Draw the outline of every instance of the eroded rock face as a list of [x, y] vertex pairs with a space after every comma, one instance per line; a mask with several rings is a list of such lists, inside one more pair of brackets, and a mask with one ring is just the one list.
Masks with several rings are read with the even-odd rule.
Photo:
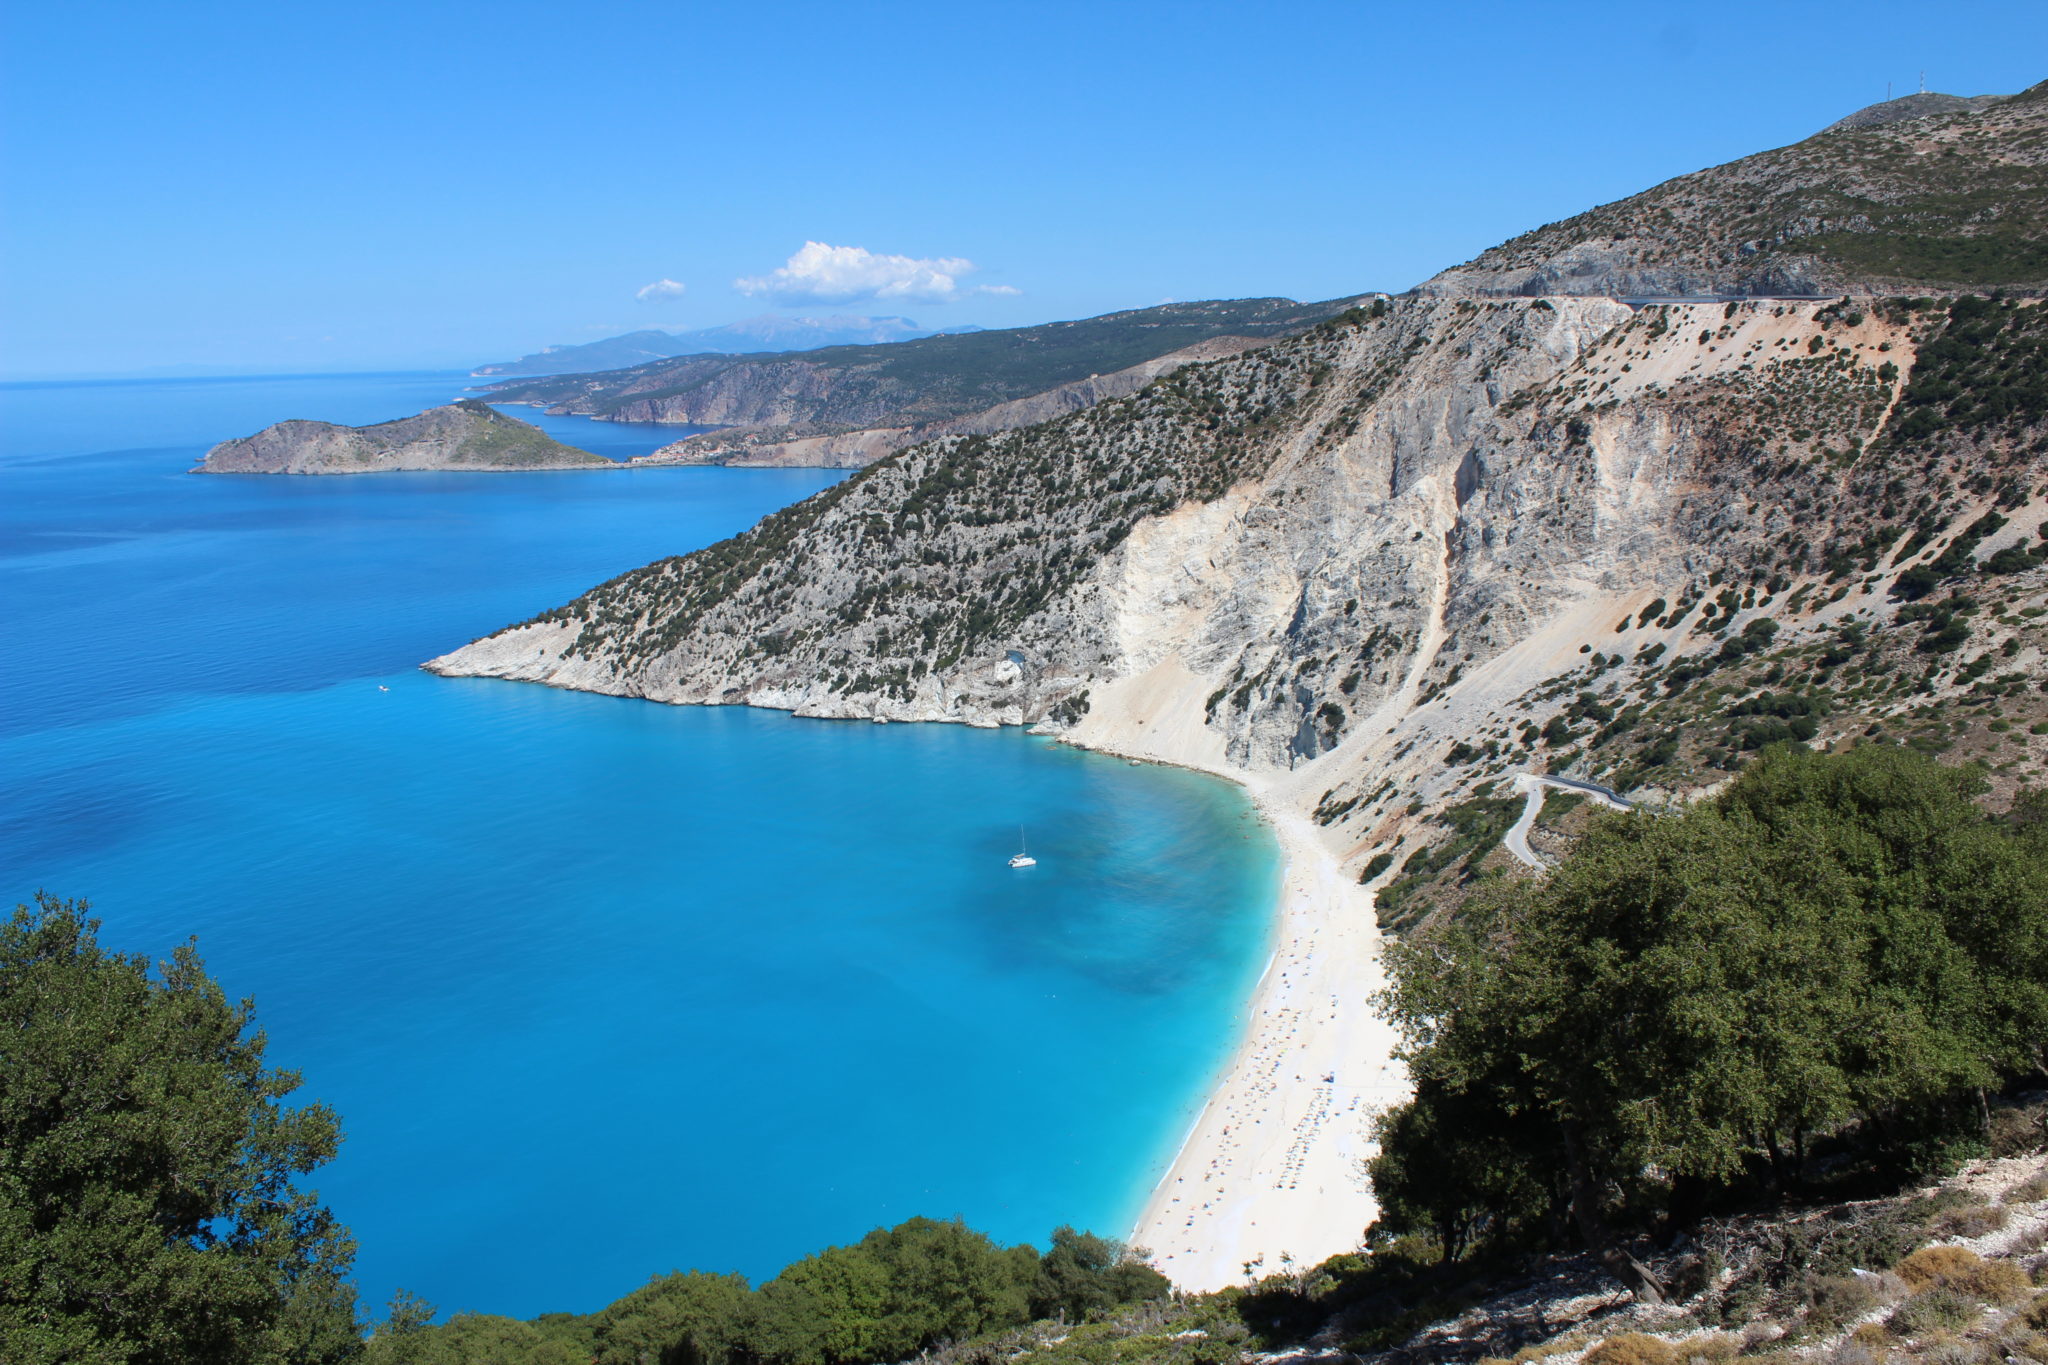
[[1746, 305], [1713, 352], [1696, 338], [1702, 322], [1731, 326], [1720, 307], [1640, 314], [1609, 300], [1406, 302], [1261, 351], [1185, 370], [1164, 384], [1025, 432], [927, 442], [713, 550], [627, 574], [535, 624], [514, 628], [433, 662], [438, 672], [506, 674], [672, 701], [749, 702], [818, 715], [1070, 724], [1083, 716], [1081, 694], [1170, 665], [1187, 677], [1180, 691], [1233, 765], [1288, 769], [1336, 748], [1367, 716], [1402, 707], [1504, 649], [1568, 602], [1695, 575], [1742, 549], [1731, 528], [1702, 539], [1702, 527], [1728, 511], [1727, 497], [1706, 490], [1700, 421], [1676, 391], [1736, 373], [1760, 344], [1774, 357], [1818, 327], [1813, 309]]
[[[682, 703], [759, 705], [823, 717], [1034, 725], [1089, 746], [1259, 776], [1361, 862], [1510, 764], [1570, 760], [1563, 737], [1539, 745], [1527, 735], [1600, 686], [1607, 715], [1657, 694], [1674, 661], [1709, 655], [1750, 629], [1821, 640], [1851, 613], [1885, 607], [1884, 582], [2002, 500], [2024, 502], [2044, 457], [2023, 439], [1993, 462], [1961, 450], [1859, 458], [1888, 426], [1922, 343], [1948, 322], [1943, 309], [1758, 302], [1631, 308], [1607, 298], [1386, 300], [1269, 347], [1182, 369], [1143, 390], [1028, 429], [921, 442], [722, 544], [623, 575], [569, 604], [433, 661], [427, 667]], [[2039, 304], [1998, 315], [2032, 336]], [[1488, 747], [1484, 763], [1446, 756], [1465, 741]], [[1853, 564], [1872, 576], [1853, 598], [1840, 580]], [[2038, 517], [1999, 533], [2028, 542]]]
[[618, 467], [602, 457], [562, 444], [533, 426], [504, 415], [479, 402], [465, 400], [395, 421], [359, 427], [294, 419], [274, 424], [255, 434], [216, 445], [192, 473], [331, 474], [442, 470], [538, 470]]

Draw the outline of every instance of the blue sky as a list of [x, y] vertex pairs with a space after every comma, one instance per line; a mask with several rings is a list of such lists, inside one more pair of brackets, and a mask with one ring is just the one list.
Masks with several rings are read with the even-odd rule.
[[1683, 172], [1793, 140], [1919, 79], [1951, 93], [2009, 92], [2048, 77], [2048, 3], [1425, 4], [667, 3], [103, 3], [8, 5], [0, 34], [0, 170], [6, 190], [0, 249], [0, 374], [128, 373], [169, 366], [320, 369], [461, 366], [643, 326], [706, 326], [767, 311], [905, 314], [927, 324], [1014, 325], [1178, 299], [1278, 294], [1310, 299], [1406, 286], [1509, 235]]

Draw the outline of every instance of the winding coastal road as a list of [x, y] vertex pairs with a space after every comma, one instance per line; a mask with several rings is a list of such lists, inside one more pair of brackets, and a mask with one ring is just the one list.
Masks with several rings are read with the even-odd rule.
[[1581, 780], [1528, 773], [1516, 775], [1515, 785], [1525, 793], [1525, 804], [1519, 819], [1503, 838], [1503, 844], [1511, 854], [1526, 865], [1540, 870], [1549, 866], [1529, 848], [1527, 837], [1540, 813], [1547, 787], [1589, 794], [1617, 810], [1632, 810], [1634, 804], [1607, 787]]

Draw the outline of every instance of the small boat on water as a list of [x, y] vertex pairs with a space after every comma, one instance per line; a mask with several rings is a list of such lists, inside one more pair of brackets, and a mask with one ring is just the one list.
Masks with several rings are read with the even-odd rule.
[[1007, 865], [1014, 869], [1036, 866], [1037, 860], [1029, 855], [1022, 830], [1020, 829], [1020, 851], [1009, 858]]

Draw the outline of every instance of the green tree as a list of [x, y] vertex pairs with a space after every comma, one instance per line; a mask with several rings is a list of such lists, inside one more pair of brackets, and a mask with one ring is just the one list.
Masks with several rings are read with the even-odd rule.
[[435, 1354], [437, 1343], [431, 1328], [438, 1309], [423, 1297], [402, 1288], [395, 1292], [384, 1319], [374, 1324], [365, 1354], [368, 1365], [420, 1365]]
[[597, 1316], [597, 1365], [721, 1365], [744, 1354], [754, 1321], [753, 1295], [744, 1276], [694, 1272], [663, 1275], [610, 1306]]
[[943, 1342], [1019, 1325], [1029, 1320], [1029, 1295], [1038, 1275], [1039, 1257], [1029, 1245], [1003, 1247], [956, 1219], [944, 1221], [915, 1217], [891, 1227], [870, 1232], [858, 1246], [884, 1265], [888, 1287], [881, 1359], [901, 1359]]
[[1061, 1317], [1068, 1321], [1081, 1321], [1093, 1313], [1129, 1303], [1168, 1297], [1170, 1282], [1119, 1241], [1062, 1226], [1054, 1230], [1050, 1248], [1039, 1261], [1029, 1309], [1031, 1318]]
[[1374, 1121], [1373, 1133], [1379, 1152], [1366, 1163], [1379, 1211], [1367, 1240], [1378, 1246], [1407, 1233], [1433, 1236], [1443, 1261], [1454, 1260], [1480, 1239], [1507, 1241], [1516, 1231], [1552, 1223], [1564, 1204], [1564, 1190], [1544, 1173], [1562, 1165], [1555, 1135], [1543, 1122], [1504, 1111], [1493, 1088], [1480, 1084], [1450, 1088], [1433, 1079], [1424, 1079], [1414, 1102], [1382, 1112]]
[[[1486, 1209], [1531, 1217], [1502, 1167], [1522, 1162], [1535, 1188], [1560, 1178], [1578, 1236], [1639, 1292], [1654, 1298], [1659, 1286], [1619, 1248], [1607, 1220], [1615, 1208], [1668, 1206], [1677, 1181], [1796, 1183], [1809, 1139], [1856, 1119], [1878, 1137], [1937, 1132], [1957, 1101], [2036, 1061], [2048, 1021], [2047, 861], [2038, 827], [1990, 818], [1973, 801], [1982, 779], [1903, 750], [1870, 746], [1842, 756], [1770, 750], [1722, 795], [1674, 817], [1605, 817], [1550, 877], [1489, 888], [1455, 922], [1395, 948], [1386, 1007], [1404, 1034], [1418, 1097], [1382, 1122], [1383, 1156], [1375, 1168], [1396, 1219], [1455, 1238]], [[1427, 1146], [1446, 1133], [1479, 1162], [1482, 1176]]]
[[431, 1325], [435, 1308], [416, 1296], [401, 1291], [392, 1302], [388, 1317], [374, 1331], [364, 1352], [364, 1365], [592, 1365], [593, 1337], [589, 1319], [554, 1313], [531, 1323], [489, 1314], [457, 1313], [438, 1326]]
[[39, 894], [0, 930], [0, 1237], [0, 1357], [15, 1365], [121, 1362], [125, 1365], [226, 1365], [346, 1361], [362, 1349], [346, 1274], [355, 1248], [346, 1229], [292, 1180], [332, 1158], [341, 1139], [335, 1115], [322, 1104], [289, 1109], [280, 1102], [299, 1086], [297, 1074], [265, 1067], [263, 1034], [251, 1030], [252, 1003], [230, 1004], [188, 944], [152, 973], [146, 958], [103, 951], [85, 904]]
[[854, 1246], [832, 1248], [792, 1264], [759, 1291], [753, 1348], [760, 1357], [791, 1365], [832, 1365], [904, 1359], [940, 1343], [1027, 1322], [1030, 1291], [1037, 1277], [1038, 1257], [1029, 1246], [1004, 1248], [959, 1222], [918, 1218], [871, 1232]]
[[835, 1247], [793, 1263], [759, 1291], [753, 1346], [761, 1357], [790, 1365], [810, 1365], [895, 1358], [878, 1354], [884, 1340], [882, 1319], [888, 1294], [886, 1269], [877, 1259], [854, 1247]]

